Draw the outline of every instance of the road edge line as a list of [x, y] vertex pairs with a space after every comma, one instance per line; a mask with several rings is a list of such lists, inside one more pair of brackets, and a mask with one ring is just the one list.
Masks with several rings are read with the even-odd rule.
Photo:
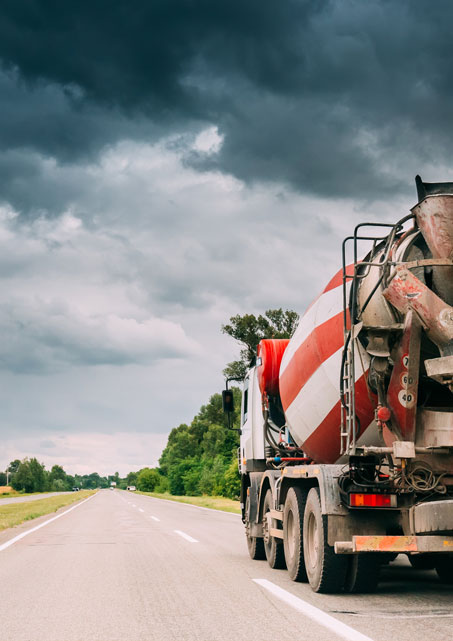
[[77, 503], [64, 512], [61, 513], [36, 526], [35, 526], [0, 545], [0, 552], [1, 552], [20, 540], [43, 527], [67, 514], [93, 498], [97, 495], [97, 491], [96, 493], [81, 501]]
[[253, 579], [251, 580], [270, 592], [275, 596], [309, 618], [348, 641], [373, 641], [371, 638], [363, 634], [322, 610], [287, 591], [281, 588], [277, 585], [265, 579]]

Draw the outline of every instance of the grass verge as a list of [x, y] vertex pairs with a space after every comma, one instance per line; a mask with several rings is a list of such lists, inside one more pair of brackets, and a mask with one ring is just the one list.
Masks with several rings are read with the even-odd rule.
[[161, 493], [136, 491], [136, 493], [162, 499], [178, 502], [190, 504], [202, 507], [240, 514], [241, 512], [239, 501], [217, 496], [175, 496], [168, 493]]
[[2, 506], [0, 502], [0, 531], [16, 526], [22, 523], [56, 511], [62, 507], [83, 499], [95, 493], [95, 490], [84, 490], [86, 491], [75, 492], [71, 494], [62, 495], [28, 502], [7, 504]]

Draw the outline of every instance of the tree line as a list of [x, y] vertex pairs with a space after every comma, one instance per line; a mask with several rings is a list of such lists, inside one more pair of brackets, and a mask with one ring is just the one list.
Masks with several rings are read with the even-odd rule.
[[0, 486], [10, 485], [16, 491], [29, 493], [36, 492], [69, 491], [75, 488], [84, 489], [107, 488], [113, 480], [119, 479], [118, 472], [111, 476], [101, 476], [96, 472], [85, 475], [73, 475], [67, 474], [61, 465], [56, 464], [49, 470], [46, 469], [44, 464], [39, 462], [35, 456], [31, 458], [16, 459], [9, 464], [4, 472], [0, 472]]

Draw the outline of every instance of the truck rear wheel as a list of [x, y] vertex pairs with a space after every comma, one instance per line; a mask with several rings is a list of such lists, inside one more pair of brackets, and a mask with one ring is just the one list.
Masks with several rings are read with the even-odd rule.
[[379, 581], [380, 565], [380, 560], [378, 554], [368, 553], [348, 555], [348, 566], [344, 588], [346, 593], [370, 593], [375, 591]]
[[305, 567], [303, 544], [303, 521], [307, 492], [296, 486], [289, 489], [285, 500], [283, 515], [283, 521], [284, 537], [283, 541], [284, 553], [287, 567], [290, 578], [294, 581], [307, 581], [307, 575]]
[[311, 488], [308, 494], [304, 513], [303, 532], [304, 557], [307, 576], [311, 587], [315, 592], [326, 593], [334, 593], [341, 592], [345, 583], [348, 564], [345, 555], [336, 555], [332, 546], [328, 545], [327, 534], [327, 517], [322, 514], [318, 488]]
[[246, 538], [249, 554], [252, 560], [263, 560], [266, 558], [265, 553], [263, 539], [254, 537], [247, 536]]
[[[247, 520], [245, 526], [246, 534], [246, 538], [249, 554], [252, 560], [264, 560], [266, 557], [264, 547], [264, 543], [262, 538], [258, 538], [250, 536], [250, 525]], [[247, 496], [246, 505], [246, 511], [245, 509], [246, 518], [248, 518], [249, 512], [249, 503], [250, 499]]]
[[[265, 496], [263, 508], [263, 520], [264, 542], [264, 547], [266, 558], [271, 568], [276, 569], [285, 569], [285, 560], [282, 540], [274, 537], [270, 535], [268, 523], [267, 514], [273, 507], [272, 492], [269, 488]], [[277, 527], [274, 524], [273, 527]]]

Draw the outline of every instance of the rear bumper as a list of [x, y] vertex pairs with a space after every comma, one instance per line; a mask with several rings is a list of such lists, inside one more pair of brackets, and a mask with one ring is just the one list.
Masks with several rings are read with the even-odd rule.
[[363, 552], [420, 553], [453, 553], [453, 536], [432, 535], [400, 536], [378, 535], [361, 535], [357, 536], [353, 536], [352, 541], [345, 541], [335, 542], [335, 554], [353, 554]]

